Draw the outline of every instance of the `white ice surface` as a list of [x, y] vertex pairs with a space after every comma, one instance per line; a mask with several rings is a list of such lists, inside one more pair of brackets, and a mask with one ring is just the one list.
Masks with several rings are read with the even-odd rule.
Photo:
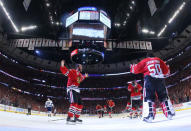
[[[176, 112], [176, 115], [173, 120], [168, 120], [161, 114], [157, 114], [156, 117], [155, 121], [152, 123], [146, 123], [138, 119], [120, 118], [119, 117], [113, 118], [101, 118], [101, 119], [93, 117], [86, 118], [82, 118], [83, 120], [83, 124], [70, 125], [66, 125], [65, 119], [64, 118], [54, 117], [49, 118], [44, 116], [28, 116], [23, 114], [19, 114], [4, 112], [0, 111], [0, 131], [139, 131], [137, 130], [144, 131], [191, 131], [191, 110], [184, 110], [186, 111], [182, 111]], [[53, 121], [51, 120], [56, 120], [58, 119], [62, 119], [57, 121]]]

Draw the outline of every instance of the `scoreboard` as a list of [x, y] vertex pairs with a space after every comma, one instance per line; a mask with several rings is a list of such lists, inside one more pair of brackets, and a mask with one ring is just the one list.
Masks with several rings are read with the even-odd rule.
[[78, 12], [76, 12], [76, 13], [66, 19], [66, 27], [70, 26], [72, 24], [78, 20]]
[[80, 20], [99, 20], [99, 12], [95, 11], [80, 11], [79, 21]]
[[80, 22], [80, 20], [91, 21], [98, 21], [102, 23], [108, 27], [109, 28], [111, 28], [111, 21], [108, 17], [106, 13], [101, 10], [98, 11], [97, 8], [93, 7], [82, 7], [84, 8], [79, 8], [78, 11], [66, 19], [66, 27], [70, 26], [71, 25], [77, 21], [79, 20]]

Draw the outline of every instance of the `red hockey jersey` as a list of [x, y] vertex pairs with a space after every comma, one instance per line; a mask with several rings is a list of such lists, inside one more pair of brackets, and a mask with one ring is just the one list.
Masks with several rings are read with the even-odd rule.
[[126, 110], [129, 110], [131, 107], [131, 103], [128, 102], [126, 106]]
[[111, 109], [112, 108], [116, 105], [115, 104], [112, 100], [108, 100], [108, 105]]
[[139, 84], [138, 83], [136, 87], [135, 87], [131, 84], [129, 84], [128, 87], [128, 89], [131, 93], [131, 97], [137, 96], [141, 96], [142, 95], [141, 90], [142, 90], [142, 86]]
[[145, 75], [143, 76], [149, 75], [156, 78], [164, 78], [166, 74], [167, 75], [169, 73], [169, 69], [165, 63], [161, 59], [157, 57], [152, 57], [154, 58], [146, 58], [141, 61], [137, 64], [131, 65], [130, 69], [131, 67], [130, 72], [131, 72], [135, 74], [143, 73]]
[[107, 111], [107, 105], [104, 105], [103, 107], [105, 114]]
[[97, 105], [96, 108], [96, 110], [99, 110], [97, 111], [102, 110], [102, 106], [101, 105]]
[[68, 77], [67, 87], [73, 86], [77, 86], [77, 88], [80, 84], [82, 80], [83, 81], [85, 78], [85, 76], [84, 76], [78, 71], [74, 69], [68, 69], [68, 68], [64, 66], [65, 67], [60, 67], [61, 72], [66, 76]]

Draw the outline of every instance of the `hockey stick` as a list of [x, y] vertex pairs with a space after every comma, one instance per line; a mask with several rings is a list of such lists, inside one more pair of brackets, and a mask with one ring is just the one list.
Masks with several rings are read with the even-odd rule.
[[63, 118], [64, 119], [60, 119], [48, 120], [51, 121], [56, 121], [63, 120], [67, 120]]

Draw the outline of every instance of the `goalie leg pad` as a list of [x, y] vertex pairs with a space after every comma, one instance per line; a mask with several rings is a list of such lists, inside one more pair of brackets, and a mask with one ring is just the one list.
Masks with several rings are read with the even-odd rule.
[[156, 113], [156, 107], [154, 102], [148, 100], [147, 102], [143, 102], [143, 115], [142, 113], [143, 117], [143, 121], [150, 122], [152, 122], [154, 120]]
[[170, 100], [171, 99], [168, 99], [164, 100], [163, 103], [162, 101], [160, 105], [161, 105], [163, 112], [163, 113], [168, 119], [172, 119], [173, 116], [175, 116], [175, 112]]

